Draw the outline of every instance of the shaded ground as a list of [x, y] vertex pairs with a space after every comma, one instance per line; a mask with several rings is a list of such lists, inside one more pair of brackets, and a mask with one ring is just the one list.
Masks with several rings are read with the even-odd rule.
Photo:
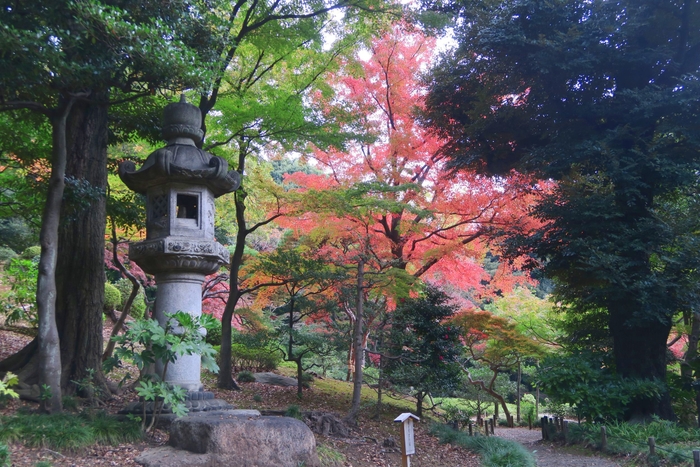
[[501, 437], [519, 442], [525, 446], [536, 458], [538, 467], [620, 467], [623, 465], [608, 458], [598, 456], [592, 452], [550, 443], [542, 441], [541, 431], [537, 429], [530, 430], [526, 428], [508, 428], [500, 427], [494, 431], [496, 435]]
[[[361, 412], [359, 426], [353, 429], [349, 438], [316, 437], [320, 455], [328, 454], [324, 467], [397, 467], [401, 465], [401, 457], [397, 447], [384, 447], [384, 440], [391, 437], [399, 439], [399, 426], [392, 421], [401, 412], [411, 410], [405, 407], [385, 406], [378, 421], [372, 418], [375, 412], [374, 406], [368, 402]], [[202, 378], [206, 388], [238, 408], [285, 411], [290, 405], [298, 405], [302, 411], [318, 410], [332, 412], [342, 416], [350, 406], [350, 384], [328, 380], [318, 380], [305, 393], [301, 401], [296, 398], [296, 387], [282, 387], [256, 383], [244, 383], [241, 392], [219, 390], [214, 388], [216, 376], [204, 374]], [[154, 438], [137, 443], [114, 446], [93, 446], [77, 452], [57, 452], [44, 448], [27, 448], [16, 443], [10, 446], [13, 467], [33, 467], [40, 461], [47, 461], [54, 467], [125, 466], [132, 467], [138, 466], [133, 460], [146, 448], [167, 443], [167, 433], [157, 432]], [[415, 426], [415, 442], [417, 453], [413, 456], [411, 465], [415, 467], [478, 467], [481, 463], [476, 455], [461, 448], [439, 444], [437, 439], [427, 434], [427, 425], [420, 423]], [[12, 354], [23, 347], [31, 338], [0, 327], [0, 359]], [[114, 414], [137, 396], [132, 392], [111, 398], [102, 409]], [[22, 406], [35, 408], [34, 404], [12, 401], [0, 411], [0, 416], [14, 413]]]

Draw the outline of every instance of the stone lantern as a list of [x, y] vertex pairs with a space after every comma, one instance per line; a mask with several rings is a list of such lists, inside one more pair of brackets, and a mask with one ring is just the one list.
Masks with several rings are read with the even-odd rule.
[[[229, 252], [214, 239], [215, 198], [238, 189], [241, 177], [235, 170], [228, 170], [227, 162], [200, 149], [195, 145], [202, 140], [201, 113], [197, 107], [186, 102], [183, 95], [180, 102], [167, 105], [164, 110], [162, 134], [168, 145], [151, 153], [139, 171], [130, 160], [119, 164], [119, 176], [132, 191], [146, 195], [147, 218], [146, 227], [147, 233], [146, 240], [129, 244], [129, 255], [143, 270], [155, 276], [157, 291], [155, 306], [155, 317], [163, 326], [166, 322], [165, 313], [185, 312], [198, 317], [202, 312], [202, 285], [206, 275], [212, 274], [229, 261]], [[200, 379], [201, 359], [200, 355], [180, 356], [176, 362], [169, 364], [165, 381], [186, 388], [191, 401], [213, 399], [212, 393], [203, 393]], [[199, 404], [190, 404], [190, 408], [196, 411]]]

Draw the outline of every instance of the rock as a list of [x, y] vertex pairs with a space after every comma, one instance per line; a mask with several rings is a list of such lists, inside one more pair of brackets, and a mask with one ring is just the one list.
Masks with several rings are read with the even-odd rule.
[[178, 419], [173, 422], [170, 429], [170, 446], [146, 450], [136, 460], [139, 464], [149, 467], [206, 467], [213, 466], [248, 467], [297, 467], [301, 465], [309, 467], [318, 467], [320, 463], [316, 454], [315, 439], [310, 429], [301, 421], [286, 417], [263, 417], [256, 411], [232, 410], [219, 412], [202, 412]]
[[349, 437], [350, 431], [346, 424], [337, 415], [327, 412], [314, 411], [304, 413], [304, 419], [307, 425], [314, 432], [326, 436]]
[[266, 372], [262, 373], [254, 373], [255, 381], [259, 383], [275, 385], [289, 387], [297, 387], [297, 380], [294, 378], [284, 376], [275, 374], [270, 372]]

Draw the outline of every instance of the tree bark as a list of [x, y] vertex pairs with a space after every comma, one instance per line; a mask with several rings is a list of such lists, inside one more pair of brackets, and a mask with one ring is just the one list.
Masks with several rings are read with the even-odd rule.
[[[649, 319], [645, 320], [635, 317], [633, 312], [621, 311], [619, 309], [610, 311], [609, 327], [613, 340], [613, 349], [617, 373], [624, 378], [639, 378], [656, 381], [665, 385], [667, 361], [666, 355], [667, 349], [666, 345], [671, 327], [671, 319], [664, 322]], [[650, 420], [653, 415], [669, 420], [675, 420], [669, 392], [665, 389], [660, 398], [649, 398], [634, 400], [630, 405], [626, 418], [639, 421]]]
[[352, 403], [349, 412], [345, 418], [345, 421], [353, 425], [356, 423], [361, 401], [361, 392], [363, 381], [363, 367], [361, 354], [364, 352], [363, 345], [363, 310], [364, 302], [363, 297], [364, 289], [364, 259], [359, 259], [357, 269], [357, 286], [356, 309], [353, 338], [354, 342], [355, 366], [354, 370]]
[[59, 232], [59, 251], [57, 267], [57, 319], [61, 344], [61, 357], [63, 364], [62, 387], [74, 390], [70, 381], [78, 381], [88, 376], [87, 369], [94, 369], [98, 379], [95, 383], [103, 386], [104, 380], [101, 370], [101, 359], [103, 347], [102, 322], [104, 295], [104, 262], [106, 206], [105, 192], [107, 181], [107, 154], [108, 132], [107, 105], [96, 103], [102, 100], [106, 101], [106, 95], [91, 95], [92, 102], [77, 102], [69, 115], [67, 126], [68, 159], [66, 175], [78, 181], [88, 193], [74, 193], [74, 197], [80, 197], [82, 204], [78, 206], [65, 200], [62, 209], [62, 221]]
[[67, 160], [66, 129], [67, 116], [73, 104], [73, 99], [63, 104], [51, 118], [52, 134], [52, 151], [51, 172], [46, 200], [43, 211], [40, 235], [41, 254], [39, 262], [36, 297], [38, 320], [38, 346], [39, 384], [51, 391], [40, 403], [42, 411], [55, 413], [62, 412], [62, 403], [61, 376], [62, 372], [60, 346], [56, 317], [56, 296], [57, 292], [56, 273], [61, 205], [65, 184], [65, 175]]

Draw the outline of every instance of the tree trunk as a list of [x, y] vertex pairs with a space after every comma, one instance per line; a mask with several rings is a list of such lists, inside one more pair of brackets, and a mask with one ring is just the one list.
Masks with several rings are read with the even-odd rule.
[[[231, 324], [236, 306], [242, 295], [238, 285], [239, 272], [243, 262], [243, 256], [247, 232], [245, 216], [245, 192], [241, 189], [234, 194], [235, 198], [236, 216], [238, 230], [236, 238], [236, 244], [230, 262], [230, 277], [229, 296], [222, 317], [222, 340], [220, 350], [220, 357], [221, 361], [217, 384], [218, 388], [241, 390], [233, 378], [232, 371], [232, 357], [231, 353], [232, 339], [232, 328]], [[245, 156], [241, 154], [239, 164], [239, 171], [242, 171]]]
[[52, 133], [52, 151], [51, 172], [46, 200], [42, 216], [40, 236], [41, 254], [39, 262], [36, 297], [38, 320], [38, 334], [39, 384], [50, 390], [50, 396], [42, 397], [41, 404], [42, 411], [57, 413], [62, 411], [61, 372], [62, 374], [60, 345], [56, 317], [56, 270], [58, 251], [58, 233], [62, 200], [64, 191], [67, 154], [66, 137], [66, 120], [73, 104], [72, 100], [65, 103], [51, 119]]
[[519, 360], [518, 364], [517, 381], [517, 388], [516, 411], [516, 420], [519, 425], [521, 421], [521, 386], [522, 374], [521, 367], [521, 363]]
[[351, 407], [345, 419], [350, 425], [356, 423], [361, 401], [361, 392], [363, 381], [363, 368], [361, 355], [363, 354], [363, 320], [364, 266], [364, 260], [360, 258], [357, 268], [357, 286], [356, 309], [353, 338], [354, 355], [355, 359], [353, 385], [353, 394]]
[[[665, 385], [667, 361], [666, 355], [667, 349], [666, 345], [671, 327], [671, 320], [667, 319], [665, 323], [654, 320], [643, 320], [637, 317], [631, 312], [622, 311], [618, 310], [611, 310], [609, 322], [610, 331], [613, 338], [613, 349], [617, 372], [622, 378], [635, 378], [656, 381]], [[651, 398], [632, 401], [626, 416], [629, 420], [643, 421], [650, 420], [653, 415], [669, 420], [676, 420], [671, 405], [670, 395], [666, 389], [659, 399]]]
[[[63, 200], [62, 221], [59, 233], [57, 316], [61, 341], [61, 357], [63, 364], [62, 386], [67, 389], [72, 381], [78, 381], [89, 376], [88, 369], [94, 369], [98, 379], [94, 383], [104, 387], [104, 378], [101, 372], [101, 359], [103, 347], [102, 324], [105, 279], [104, 270], [105, 229], [106, 225], [105, 192], [107, 181], [107, 147], [108, 125], [106, 104], [77, 102], [68, 118], [67, 129], [69, 155], [66, 175], [77, 181], [71, 197]], [[92, 95], [94, 101], [106, 100], [106, 95]]]

